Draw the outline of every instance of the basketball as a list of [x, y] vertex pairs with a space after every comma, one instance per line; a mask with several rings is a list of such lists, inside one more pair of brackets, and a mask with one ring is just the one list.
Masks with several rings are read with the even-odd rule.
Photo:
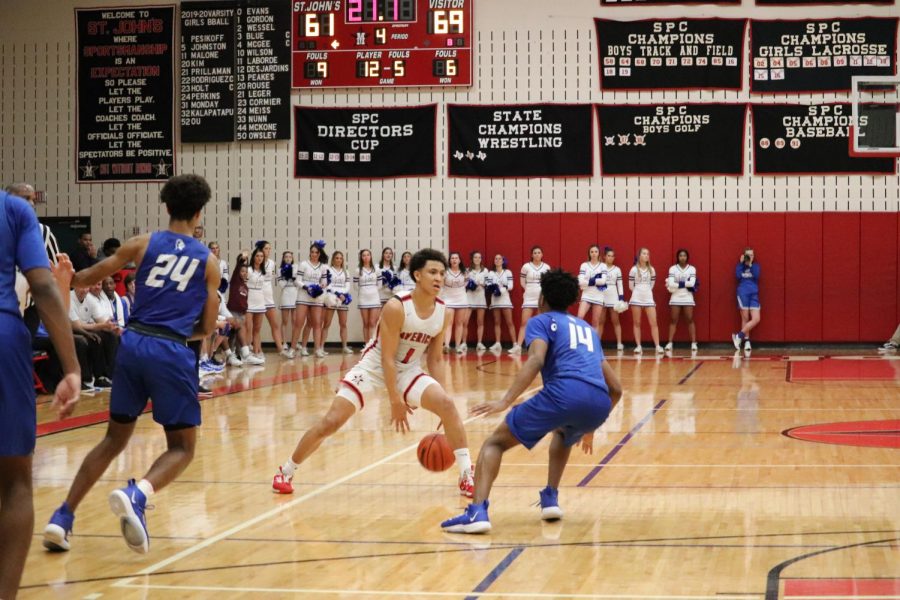
[[445, 435], [438, 433], [431, 433], [422, 438], [419, 444], [417, 452], [418, 459], [421, 465], [426, 469], [433, 472], [441, 472], [446, 470], [452, 466], [455, 461], [454, 454], [447, 441]]

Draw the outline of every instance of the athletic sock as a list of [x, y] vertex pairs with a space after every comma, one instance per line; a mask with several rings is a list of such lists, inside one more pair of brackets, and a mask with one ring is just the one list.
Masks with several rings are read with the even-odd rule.
[[209, 359], [209, 358], [208, 354], [201, 354], [200, 358], [200, 362], [208, 361]]
[[247, 358], [250, 354], [250, 350], [249, 346], [244, 346], [240, 348], [241, 357], [243, 358]]
[[741, 331], [737, 333], [738, 337], [738, 338], [742, 340], [746, 339], [746, 335]]
[[294, 462], [291, 457], [281, 466], [282, 474], [288, 478], [292, 478], [296, 470], [299, 466], [299, 464]]
[[141, 479], [136, 485], [140, 489], [147, 499], [148, 499], [154, 494], [154, 490], [153, 486], [149, 481], [145, 479]]
[[472, 463], [468, 447], [454, 450], [455, 458], [460, 470], [461, 475], [466, 475], [472, 468]]

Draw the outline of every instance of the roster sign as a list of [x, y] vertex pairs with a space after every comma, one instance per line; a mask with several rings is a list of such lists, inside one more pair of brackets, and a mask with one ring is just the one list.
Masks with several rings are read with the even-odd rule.
[[602, 175], [741, 175], [743, 171], [744, 127], [746, 106], [742, 104], [708, 104], [605, 105], [597, 106], [600, 131], [601, 171]]
[[450, 104], [448, 108], [448, 172], [450, 176], [501, 177], [588, 177], [593, 174], [591, 105], [544, 104], [475, 106]]
[[429, 86], [468, 86], [472, 84], [473, 0], [294, 0], [292, 32], [293, 88], [318, 88]]
[[623, 21], [595, 18], [600, 62], [600, 81], [602, 89], [740, 89], [742, 85], [742, 60], [744, 32], [746, 23], [745, 19], [687, 19]]
[[[849, 153], [850, 128], [853, 124], [851, 106], [848, 102], [816, 105], [778, 104], [756, 104], [752, 106], [754, 172], [758, 174], [795, 174], [862, 173], [895, 174], [896, 158], [852, 157]], [[867, 116], [861, 115], [861, 126], [865, 127]]]
[[850, 90], [852, 76], [869, 75], [893, 75], [896, 70], [896, 55], [897, 18], [847, 18], [847, 19], [751, 21], [751, 91], [777, 93]]
[[431, 176], [435, 175], [436, 104], [411, 107], [343, 108], [295, 107], [295, 176], [299, 178], [377, 178]]
[[182, 2], [181, 10], [181, 140], [187, 143], [290, 139], [290, 34], [291, 12], [289, 4], [279, 0], [207, 0]]
[[76, 9], [77, 89], [76, 181], [80, 183], [135, 181], [165, 181], [175, 171], [173, 73], [174, 6], [147, 6], [109, 9]]

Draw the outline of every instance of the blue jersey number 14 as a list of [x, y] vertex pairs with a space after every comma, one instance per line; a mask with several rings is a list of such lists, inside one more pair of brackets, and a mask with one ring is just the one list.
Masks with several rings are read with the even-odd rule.
[[588, 352], [593, 352], [594, 350], [593, 338], [591, 334], [591, 329], [586, 326], [577, 325], [570, 322], [569, 325], [570, 348], [575, 350], [580, 343], [587, 347]]
[[145, 284], [151, 287], [162, 288], [166, 282], [161, 279], [167, 278], [177, 283], [177, 290], [182, 293], [186, 288], [200, 261], [198, 259], [185, 256], [180, 257], [170, 254], [160, 254], [157, 259], [155, 266], [151, 269]]

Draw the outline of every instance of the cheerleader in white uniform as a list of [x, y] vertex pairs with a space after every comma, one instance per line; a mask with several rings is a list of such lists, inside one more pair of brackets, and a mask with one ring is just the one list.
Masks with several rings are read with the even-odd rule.
[[665, 348], [667, 353], [671, 353], [673, 349], [673, 339], [678, 322], [682, 316], [687, 323], [691, 340], [691, 352], [696, 353], [698, 349], [695, 324], [693, 318], [693, 313], [695, 304], [694, 293], [697, 280], [695, 267], [689, 264], [689, 252], [685, 249], [679, 249], [676, 254], [676, 264], [670, 267], [666, 283], [671, 295], [669, 304], [671, 313], [668, 342]]
[[399, 290], [406, 291], [412, 291], [416, 286], [409, 268], [412, 256], [411, 252], [407, 251], [402, 254], [399, 267], [398, 268], [398, 274], [400, 281]]
[[[208, 248], [218, 263], [220, 272], [220, 285], [218, 289], [219, 292], [227, 297], [228, 283], [230, 279], [230, 274], [228, 262], [220, 257], [220, 245], [214, 241], [208, 244]], [[131, 307], [129, 304], [128, 309], [128, 315], [131, 311]], [[123, 303], [125, 300], [123, 297]]]
[[379, 274], [379, 278], [377, 282], [380, 301], [381, 307], [396, 293], [395, 290], [400, 284], [400, 279], [394, 267], [393, 260], [394, 255], [391, 247], [385, 247], [382, 252], [380, 261], [377, 267]]
[[357, 287], [358, 306], [361, 314], [363, 333], [365, 344], [369, 341], [375, 333], [381, 308], [378, 285], [378, 274], [372, 260], [372, 254], [370, 250], [364, 249], [359, 252], [359, 259], [358, 268], [353, 278], [353, 282]]
[[540, 281], [542, 274], [550, 270], [550, 266], [542, 262], [543, 254], [542, 249], [538, 246], [534, 246], [531, 251], [531, 262], [524, 264], [520, 272], [520, 278], [524, 291], [519, 334], [516, 342], [509, 352], [513, 354], [521, 354], [521, 346], [524, 341], [527, 322], [537, 310], [540, 293]]
[[323, 339], [327, 339], [327, 334], [336, 312], [338, 316], [340, 337], [342, 344], [342, 350], [344, 354], [352, 354], [353, 350], [349, 347], [347, 339], [347, 320], [349, 312], [349, 305], [352, 300], [350, 293], [350, 276], [345, 267], [344, 253], [336, 250], [332, 255], [331, 264], [328, 268], [328, 285], [327, 292], [334, 295], [337, 303], [333, 307], [326, 303], [323, 327]]
[[[325, 244], [324, 240], [317, 240], [309, 247], [309, 258], [299, 264], [296, 270], [296, 274], [298, 281], [298, 290], [296, 308], [294, 316], [294, 336], [292, 340], [292, 350], [298, 350], [302, 356], [308, 356], [307, 343], [309, 335], [309, 329], [312, 329], [315, 357], [320, 358], [325, 357], [323, 335], [324, 303], [324, 291], [327, 286], [327, 255], [324, 250]], [[302, 340], [298, 346], [297, 334], [302, 334]]]
[[651, 266], [649, 248], [640, 248], [636, 263], [631, 269], [629, 275], [629, 287], [632, 292], [630, 302], [633, 320], [633, 328], [636, 346], [634, 351], [637, 355], [642, 353], [641, 342], [641, 314], [645, 313], [651, 329], [651, 336], [655, 345], [657, 354], [665, 352], [659, 342], [659, 336], [653, 290], [656, 278], [655, 269]]
[[582, 291], [581, 300], [577, 314], [578, 318], [584, 319], [589, 311], [591, 314], [591, 324], [600, 336], [599, 322], [604, 302], [604, 292], [607, 287], [606, 265], [600, 259], [600, 248], [596, 245], [591, 245], [588, 250], [588, 261], [582, 263], [579, 270], [578, 279]]
[[468, 318], [468, 302], [465, 289], [466, 281], [465, 266], [458, 252], [451, 252], [449, 256], [449, 267], [445, 273], [444, 284], [440, 297], [444, 302], [450, 317], [447, 322], [447, 327], [444, 333], [444, 352], [449, 352], [450, 337], [451, 329], [454, 335], [455, 347], [458, 354], [463, 354], [466, 350], [463, 338], [464, 326]]
[[617, 349], [620, 353], [625, 350], [622, 340], [622, 329], [619, 316], [619, 311], [615, 310], [617, 304], [621, 302], [621, 311], [628, 307], [625, 302], [623, 279], [621, 269], [615, 265], [615, 250], [607, 245], [604, 249], [604, 263], [606, 270], [606, 288], [603, 292], [603, 308], [600, 315], [598, 329], [601, 339], [608, 315], [612, 323], [617, 343]]
[[467, 272], [466, 293], [468, 304], [469, 315], [466, 321], [465, 331], [463, 335], [464, 340], [468, 340], [468, 326], [472, 314], [476, 314], [476, 334], [477, 338], [476, 351], [483, 351], [487, 349], [482, 342], [484, 330], [484, 321], [487, 305], [485, 290], [485, 280], [488, 270], [484, 267], [482, 253], [473, 250], [470, 254], [470, 266]]
[[488, 349], [496, 354], [502, 351], [501, 338], [502, 340], [501, 321], [505, 322], [509, 333], [510, 339], [514, 341], [516, 333], [512, 315], [513, 305], [510, 298], [510, 292], [514, 285], [514, 276], [508, 268], [507, 260], [500, 253], [494, 256], [494, 269], [487, 274], [485, 280], [485, 285], [490, 297], [490, 308], [493, 315], [495, 338], [495, 343]]
[[250, 318], [251, 343], [253, 356], [261, 361], [265, 360], [261, 346], [261, 330], [266, 310], [264, 287], [266, 283], [265, 270], [265, 257], [261, 247], [256, 247], [250, 257], [250, 267], [247, 282], [248, 293], [247, 298], [247, 314]]
[[297, 296], [297, 287], [296, 274], [293, 255], [289, 250], [283, 253], [276, 284], [281, 290], [279, 305], [281, 310], [282, 334], [282, 340], [291, 340], [294, 338], [293, 329], [293, 316], [296, 304]]
[[281, 334], [281, 326], [279, 317], [274, 300], [274, 282], [276, 275], [276, 266], [274, 261], [270, 257], [272, 246], [268, 241], [262, 240], [256, 242], [256, 247], [262, 250], [264, 257], [264, 277], [265, 281], [263, 289], [266, 310], [265, 315], [270, 327], [273, 339], [282, 356], [288, 357], [288, 352]]

